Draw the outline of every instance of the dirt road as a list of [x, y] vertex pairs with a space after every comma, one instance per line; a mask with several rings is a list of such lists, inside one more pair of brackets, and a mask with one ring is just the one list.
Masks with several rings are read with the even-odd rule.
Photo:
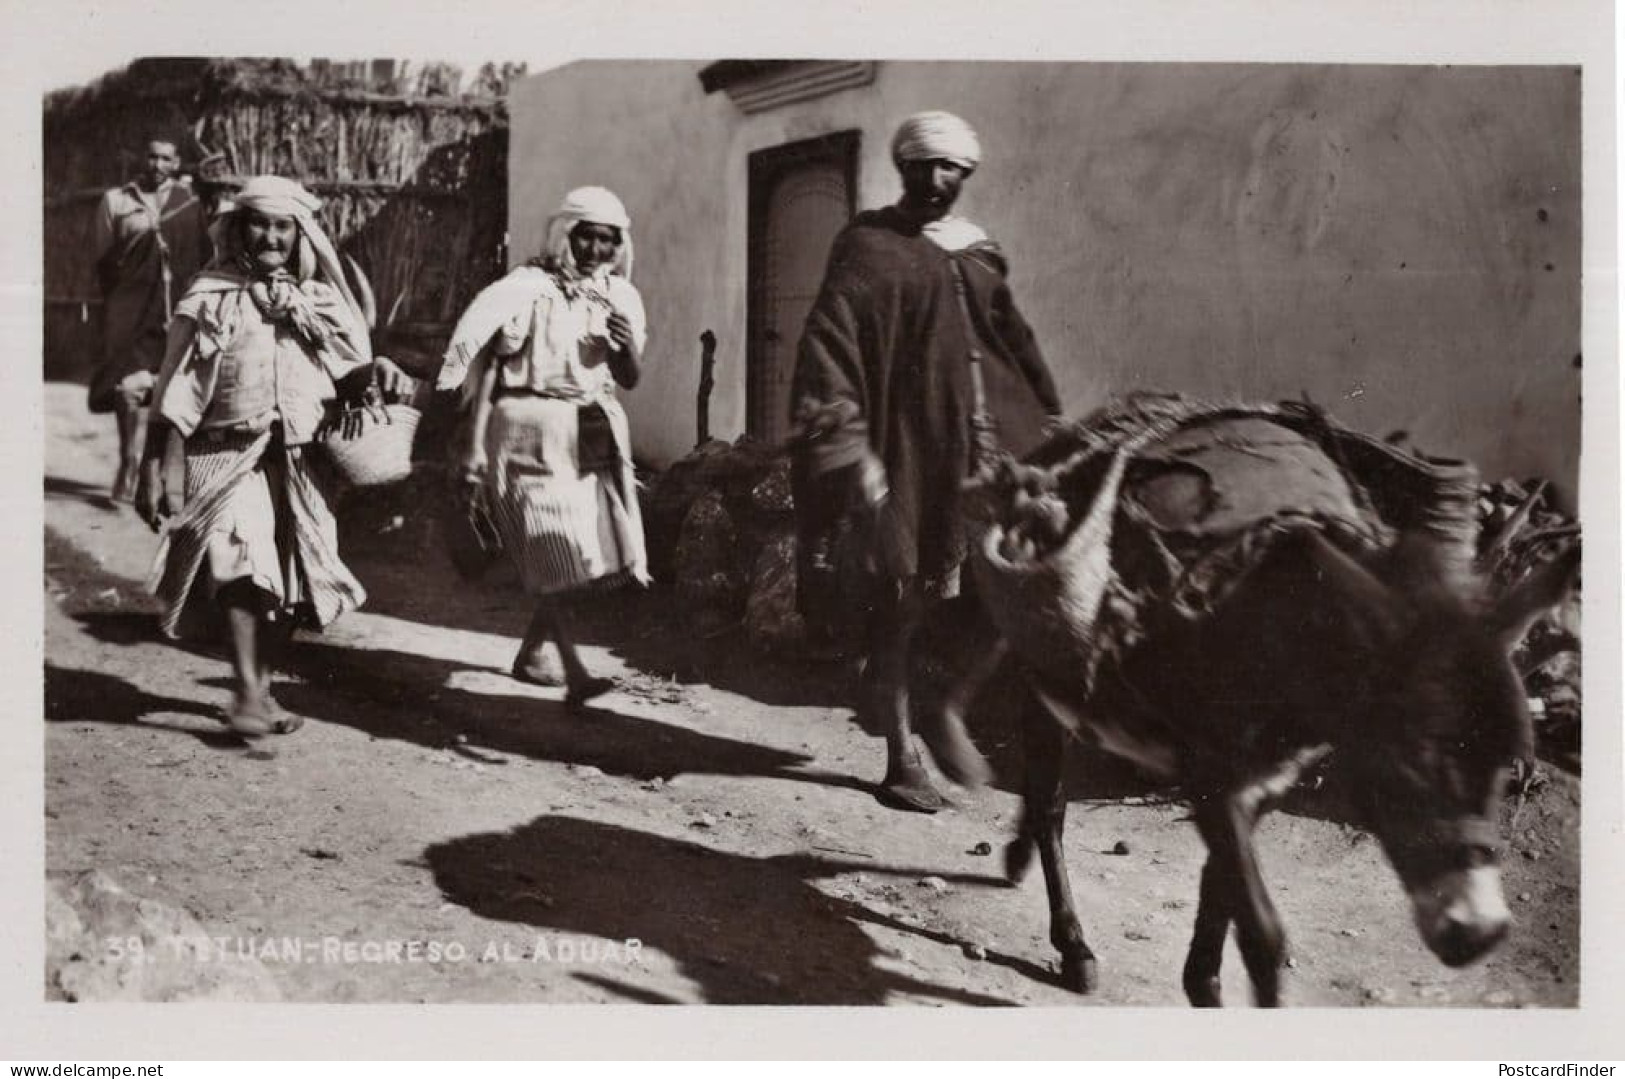
[[[608, 602], [588, 627], [588, 663], [621, 683], [583, 716], [566, 714], [558, 692], [522, 686], [506, 676], [527, 609], [510, 582], [461, 582], [412, 515], [347, 514], [345, 551], [373, 599], [322, 637], [306, 637], [275, 695], [311, 722], [265, 758], [226, 735], [217, 715], [229, 692], [222, 658], [158, 641], [142, 588], [156, 540], [132, 514], [101, 499], [113, 467], [112, 423], [84, 415], [80, 387], [47, 386], [45, 721], [47, 874], [66, 881], [98, 868], [138, 895], [188, 910], [224, 947], [257, 955], [285, 1000], [859, 1004], [1184, 1005], [1178, 978], [1193, 914], [1201, 845], [1180, 804], [1112, 770], [1079, 765], [1067, 849], [1086, 933], [1101, 962], [1099, 994], [1077, 998], [1054, 985], [1042, 883], [1037, 875], [1013, 891], [999, 880], [999, 852], [1016, 815], [1013, 735], [984, 730], [978, 737], [1002, 769], [996, 788], [958, 795], [952, 810], [929, 818], [886, 810], [869, 793], [884, 758], [880, 741], [853, 722], [842, 669], [768, 662], [730, 635], [695, 639], [681, 609], [658, 591]], [[1261, 855], [1294, 946], [1288, 1001], [1317, 1006], [1573, 1006], [1578, 998], [1579, 781], [1548, 764], [1548, 780], [1520, 810], [1506, 872], [1517, 924], [1512, 941], [1487, 963], [1459, 972], [1440, 967], [1419, 943], [1397, 882], [1373, 843], [1314, 797], [1262, 827]], [[1229, 1002], [1249, 999], [1233, 944], [1224, 971]]]

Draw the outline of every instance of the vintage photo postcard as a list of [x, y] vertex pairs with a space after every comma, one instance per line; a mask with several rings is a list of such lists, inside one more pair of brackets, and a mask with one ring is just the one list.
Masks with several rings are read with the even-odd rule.
[[353, 1050], [353, 1056], [750, 1055], [1559, 1058], [1617, 1057], [1621, 789], [1615, 63], [1609, 4], [1013, 5], [507, 4], [15, 9], [12, 200], [27, 223], [8, 263], [13, 624], [7, 720], [7, 1010], [21, 1017], [0, 1055], [279, 1059]]

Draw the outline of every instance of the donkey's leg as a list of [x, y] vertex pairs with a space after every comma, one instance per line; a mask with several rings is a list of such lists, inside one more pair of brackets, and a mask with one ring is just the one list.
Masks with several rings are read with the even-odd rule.
[[1040, 807], [1049, 800], [1045, 795], [1034, 794], [1045, 770], [1052, 766], [1039, 758], [1045, 756], [1040, 749], [1055, 737], [1053, 720], [1032, 702], [1022, 707], [1019, 713], [1024, 760], [1023, 781], [1023, 801], [1020, 819], [1015, 833], [1004, 849], [1004, 870], [1007, 883], [1013, 887], [1021, 884], [1030, 868], [1036, 849], [1036, 837], [1039, 827]]
[[1023, 815], [1016, 834], [1007, 844], [1004, 851], [1004, 870], [1007, 883], [1013, 887], [1018, 885], [1024, 880], [1029, 869], [1036, 848], [1032, 829], [1024, 806]]
[[1219, 868], [1210, 855], [1203, 867], [1195, 926], [1183, 973], [1183, 985], [1189, 1002], [1195, 1007], [1218, 1007], [1222, 1004], [1220, 978], [1223, 950], [1230, 922], [1230, 914]]
[[1213, 887], [1227, 898], [1230, 913], [1236, 924], [1241, 953], [1254, 989], [1255, 1004], [1272, 1008], [1281, 1004], [1281, 972], [1287, 955], [1285, 933], [1264, 884], [1253, 843], [1253, 831], [1258, 817], [1243, 795], [1235, 795], [1199, 803], [1195, 818], [1209, 849], [1209, 865], [1218, 878]]
[[1027, 770], [1023, 830], [1036, 846], [1043, 866], [1051, 919], [1050, 942], [1061, 953], [1063, 986], [1077, 993], [1089, 993], [1097, 987], [1096, 959], [1085, 941], [1075, 910], [1064, 857], [1063, 840], [1067, 804], [1064, 790], [1065, 740], [1063, 730], [1031, 693], [1026, 693], [1023, 707]]

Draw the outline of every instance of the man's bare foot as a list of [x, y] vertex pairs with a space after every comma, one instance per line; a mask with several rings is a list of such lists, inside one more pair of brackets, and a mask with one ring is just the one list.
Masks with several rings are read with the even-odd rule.
[[943, 808], [946, 803], [936, 790], [922, 764], [917, 759], [912, 761], [891, 761], [886, 775], [877, 791], [877, 799], [890, 807], [908, 811], [932, 814]]

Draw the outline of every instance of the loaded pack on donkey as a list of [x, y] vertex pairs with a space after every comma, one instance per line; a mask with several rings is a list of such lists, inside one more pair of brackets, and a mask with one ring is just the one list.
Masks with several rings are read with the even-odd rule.
[[[1183, 789], [1208, 850], [1183, 985], [1193, 1005], [1218, 1005], [1221, 954], [1232, 924], [1259, 1005], [1279, 1005], [1286, 937], [1261, 875], [1252, 837], [1258, 821], [1311, 767], [1330, 755], [1348, 778], [1360, 811], [1405, 887], [1422, 940], [1446, 965], [1463, 965], [1493, 950], [1512, 924], [1499, 877], [1499, 803], [1513, 769], [1533, 762], [1533, 731], [1524, 690], [1508, 654], [1543, 610], [1561, 600], [1578, 577], [1579, 543], [1565, 542], [1510, 587], [1492, 587], [1476, 563], [1478, 474], [1467, 464], [1425, 458], [1345, 429], [1310, 405], [1214, 406], [1177, 397], [1140, 395], [1062, 427], [1024, 461], [999, 460], [977, 480], [985, 528], [971, 560], [987, 638], [936, 715], [937, 745], [965, 746], [960, 718], [989, 681], [1024, 688], [1025, 802], [1019, 832], [1006, 851], [1006, 874], [1017, 881], [1038, 853], [1048, 886], [1052, 943], [1061, 953], [1063, 982], [1079, 993], [1094, 988], [1096, 963], [1074, 910], [1063, 855], [1063, 767], [1067, 738], [1088, 733], [1102, 746]], [[949, 774], [975, 775], [974, 762], [947, 760]]]

